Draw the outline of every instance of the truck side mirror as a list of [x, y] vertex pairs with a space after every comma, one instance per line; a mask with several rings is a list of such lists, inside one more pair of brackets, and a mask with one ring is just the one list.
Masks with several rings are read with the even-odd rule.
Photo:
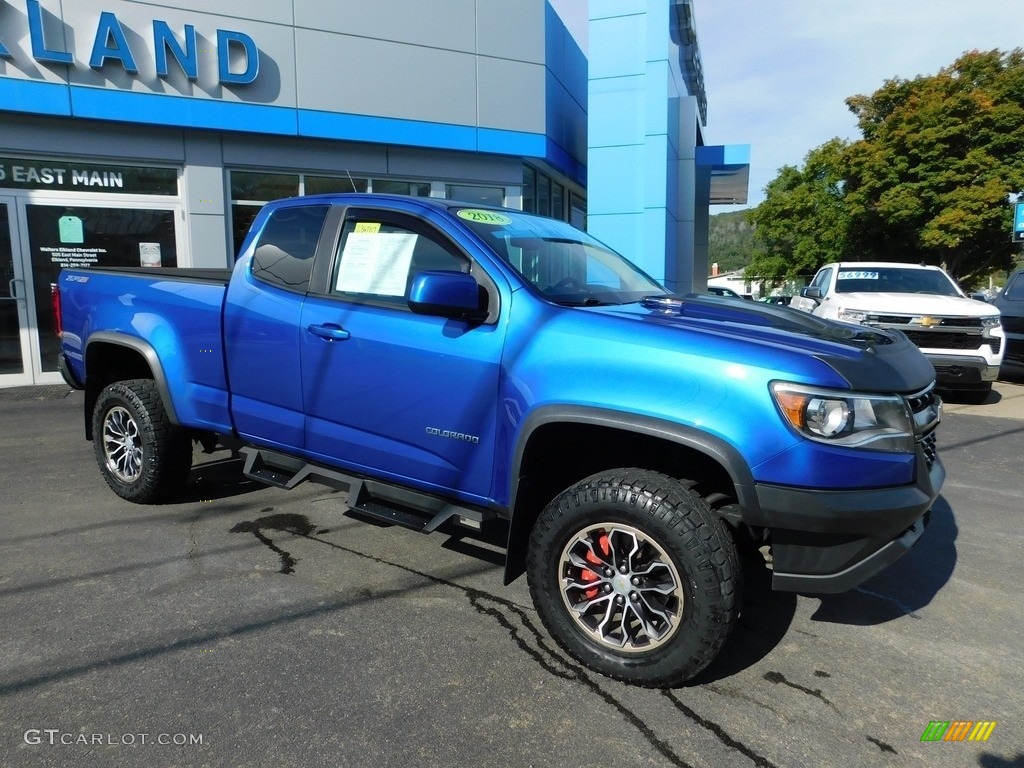
[[413, 313], [460, 319], [481, 318], [486, 315], [486, 294], [473, 276], [461, 272], [436, 270], [422, 272], [415, 275], [408, 296], [408, 305]]
[[800, 291], [800, 295], [805, 298], [810, 299], [818, 303], [820, 303], [822, 299], [822, 292], [820, 287], [816, 286], [809, 286], [804, 288]]

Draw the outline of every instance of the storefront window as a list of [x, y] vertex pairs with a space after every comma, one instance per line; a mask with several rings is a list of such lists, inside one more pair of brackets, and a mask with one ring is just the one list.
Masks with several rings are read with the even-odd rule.
[[[299, 173], [262, 173], [258, 171], [231, 171], [231, 246], [234, 258], [238, 258], [250, 227], [263, 205], [273, 200], [296, 197], [300, 195], [325, 195], [333, 193], [365, 193], [370, 185], [369, 179], [347, 175], [341, 176], [309, 176]], [[412, 195], [409, 181], [401, 181], [402, 195]], [[427, 188], [423, 196], [430, 195], [430, 184], [418, 184]]]
[[366, 192], [368, 188], [368, 181], [364, 178], [354, 178], [349, 176], [337, 177], [313, 176], [306, 175], [304, 179], [304, 195], [331, 193], [337, 193]]
[[256, 201], [263, 203], [282, 198], [299, 196], [299, 176], [295, 174], [278, 174], [251, 172], [232, 171], [230, 175], [231, 179], [231, 201], [245, 200]]
[[62, 268], [114, 267], [177, 267], [177, 248], [175, 232], [175, 213], [171, 210], [134, 209], [123, 207], [109, 208], [57, 205], [26, 205], [26, 210], [36, 312], [36, 325], [39, 335], [42, 372], [55, 371], [60, 343], [54, 335], [50, 304], [50, 284], [56, 282]]
[[429, 197], [430, 193], [430, 184], [426, 183], [402, 181], [383, 179], [373, 179], [372, 189], [373, 193], [407, 195], [421, 197]]
[[582, 230], [586, 230], [586, 218], [587, 212], [585, 200], [576, 194], [571, 194], [570, 201], [569, 223], [573, 226]]
[[522, 208], [524, 212], [536, 213], [536, 172], [532, 167], [524, 166], [523, 175]]
[[543, 216], [551, 216], [551, 178], [543, 174], [538, 175], [537, 196], [537, 213]]
[[552, 182], [552, 209], [550, 215], [554, 218], [561, 220], [565, 220], [565, 189], [563, 185], [556, 182]]
[[504, 206], [505, 202], [504, 187], [492, 187], [469, 185], [446, 185], [446, 198], [471, 203], [498, 206]]
[[584, 229], [585, 213], [585, 201], [564, 184], [530, 166], [523, 166], [522, 210], [572, 223], [577, 228]]
[[236, 260], [240, 252], [241, 247], [252, 223], [261, 209], [262, 204], [241, 204], [231, 204], [231, 219], [233, 252]]
[[7, 205], [0, 201], [0, 375], [22, 373], [24, 368], [21, 346], [21, 331], [17, 301], [14, 289], [15, 282], [14, 260], [15, 256], [12, 246], [10, 231], [10, 219]]

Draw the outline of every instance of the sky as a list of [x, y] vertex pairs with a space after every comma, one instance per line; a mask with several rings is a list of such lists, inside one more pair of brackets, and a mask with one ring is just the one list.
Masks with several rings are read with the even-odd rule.
[[[706, 144], [748, 144], [752, 147], [748, 206], [714, 206], [712, 214], [756, 205], [764, 199], [763, 189], [783, 165], [801, 166], [807, 152], [832, 138], [857, 139], [859, 135], [854, 117], [844, 103], [848, 96], [872, 93], [888, 79], [934, 74], [969, 49], [1008, 51], [1024, 45], [1024, 0], [749, 0], [692, 0], [708, 98], [708, 119], [704, 134]], [[587, 0], [550, 0], [585, 51]]]

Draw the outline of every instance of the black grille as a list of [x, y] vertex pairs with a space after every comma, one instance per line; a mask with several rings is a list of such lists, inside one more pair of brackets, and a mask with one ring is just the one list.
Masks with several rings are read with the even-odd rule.
[[936, 431], [940, 404], [937, 397], [934, 393], [934, 384], [926, 389], [911, 395], [907, 395], [906, 399], [915, 417], [915, 431], [921, 430], [916, 438], [918, 445], [920, 444], [929, 472], [937, 458], [936, 443]]
[[993, 353], [998, 353], [1001, 345], [1001, 340], [997, 338], [985, 338], [975, 334], [968, 334], [938, 331], [918, 331], [904, 328], [901, 329], [916, 346], [928, 349], [942, 349], [975, 350], [986, 344], [992, 347]]
[[935, 397], [934, 390], [930, 388], [916, 395], [908, 397], [907, 399], [913, 413], [917, 414], [929, 407], [935, 402]]
[[[958, 328], [967, 329], [981, 329], [983, 326], [981, 318], [949, 317], [932, 317], [938, 322], [934, 327]], [[887, 315], [873, 314], [868, 316], [867, 322], [873, 324], [884, 324], [902, 326], [910, 324], [913, 319], [922, 315]]]
[[935, 428], [932, 428], [918, 439], [918, 442], [922, 448], [928, 469], [930, 470], [934, 464], [937, 458], [937, 437]]

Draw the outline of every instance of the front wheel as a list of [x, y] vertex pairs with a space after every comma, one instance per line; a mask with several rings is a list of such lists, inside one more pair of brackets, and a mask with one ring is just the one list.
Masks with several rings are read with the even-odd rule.
[[192, 459], [191, 441], [185, 432], [171, 423], [155, 383], [151, 380], [140, 379], [116, 382], [108, 386], [100, 393], [93, 411], [94, 450], [102, 475], [112, 490], [120, 497], [135, 503], [151, 503], [162, 500], [181, 489], [187, 479]]
[[531, 596], [545, 626], [563, 649], [591, 669], [627, 683], [651, 687], [677, 685], [695, 676], [714, 659], [728, 636], [738, 616], [741, 574], [732, 537], [701, 497], [678, 481], [658, 473], [632, 469], [596, 474], [561, 493], [544, 509], [532, 531], [527, 567]]

